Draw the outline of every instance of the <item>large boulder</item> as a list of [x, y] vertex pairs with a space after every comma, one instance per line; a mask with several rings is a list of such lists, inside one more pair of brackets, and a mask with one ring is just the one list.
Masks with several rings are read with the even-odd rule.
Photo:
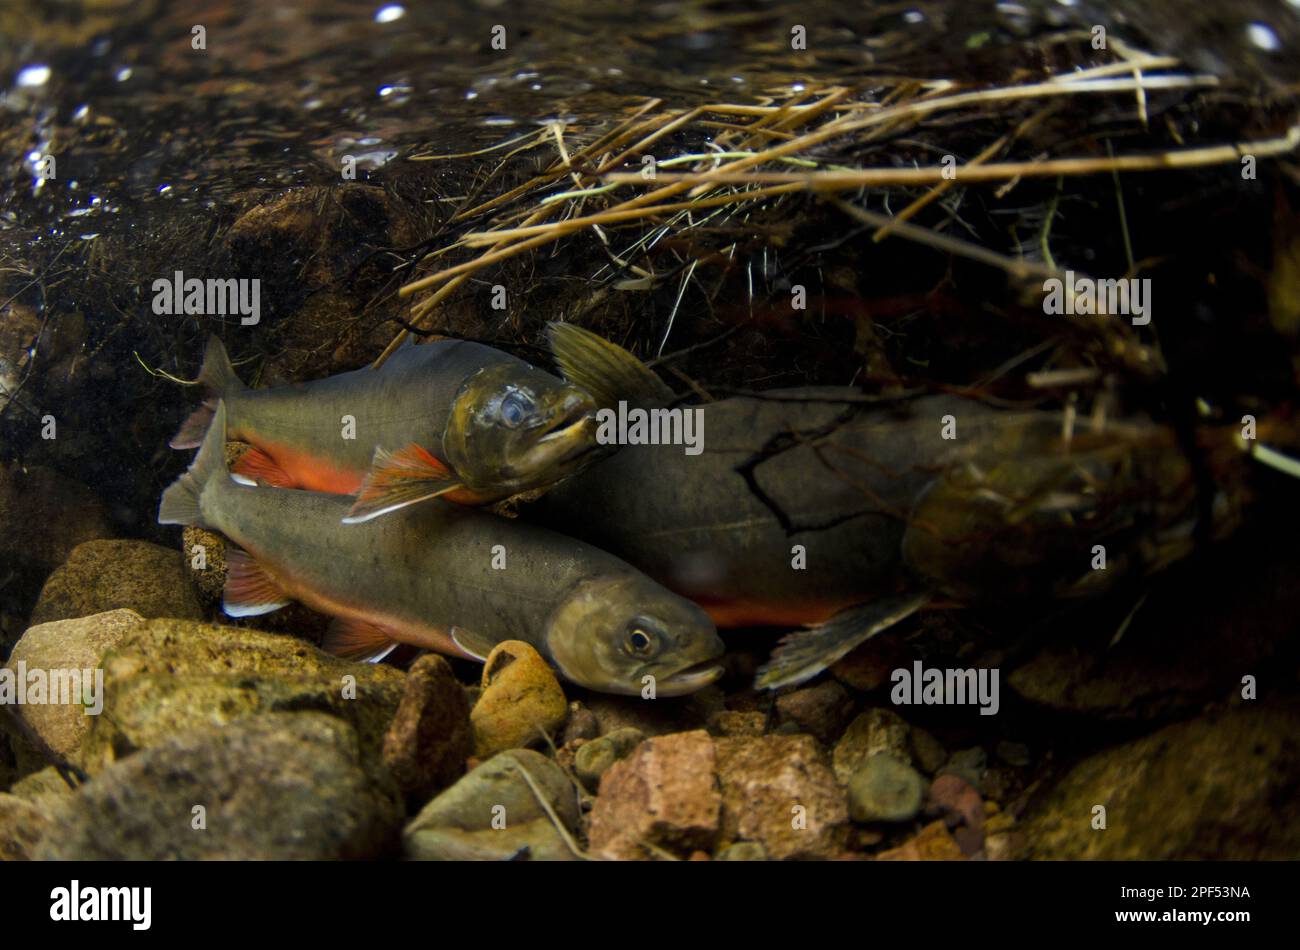
[[57, 811], [32, 855], [41, 860], [312, 860], [377, 858], [388, 852], [401, 825], [402, 809], [397, 794], [368, 775], [355, 732], [339, 718], [315, 712], [259, 714], [225, 726], [203, 726], [186, 730], [108, 768], [76, 792]]
[[1062, 776], [1048, 794], [1032, 804], [1022, 823], [1027, 856], [1051, 859], [1154, 860], [1217, 859], [1221, 860], [1300, 859], [1300, 829], [1295, 802], [1300, 801], [1300, 706], [1292, 703], [1269, 706], [1240, 706], [1160, 729], [1151, 735], [1086, 757]]
[[31, 617], [31, 625], [95, 614], [119, 608], [128, 608], [146, 618], [167, 617], [198, 620], [203, 619], [203, 613], [178, 552], [149, 542], [134, 540], [94, 540], [78, 545], [46, 581]]
[[78, 759], [89, 772], [99, 771], [121, 758], [164, 742], [169, 736], [201, 725], [226, 724], [263, 712], [315, 710], [338, 716], [354, 727], [367, 763], [380, 762], [385, 735], [404, 692], [405, 674], [385, 665], [356, 663], [333, 657], [296, 638], [242, 628], [160, 618], [144, 623], [104, 658], [105, 714], [97, 717]]
[[[96, 671], [102, 671], [104, 654], [119, 644], [145, 621], [140, 615], [131, 610], [119, 609], [75, 619], [55, 621], [30, 627], [16, 644], [4, 669], [12, 677], [38, 678], [48, 683], [52, 674], [62, 677], [75, 671], [84, 682], [80, 696], [44, 696], [41, 702], [27, 702], [13, 708], [55, 754], [65, 759], [75, 758], [95, 718], [94, 707], [85, 704], [85, 686], [94, 687]], [[31, 772], [47, 764], [42, 753], [17, 736], [14, 743], [19, 773]], [[56, 698], [71, 700], [67, 702], [51, 702]]]

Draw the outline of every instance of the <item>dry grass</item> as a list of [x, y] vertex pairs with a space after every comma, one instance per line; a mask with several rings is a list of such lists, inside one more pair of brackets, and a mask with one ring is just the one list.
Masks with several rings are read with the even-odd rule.
[[[644, 289], [682, 273], [678, 302], [701, 259], [685, 261], [667, 275], [655, 267], [648, 250], [666, 235], [680, 236], [707, 226], [732, 238], [708, 249], [711, 254], [731, 257], [753, 214], [795, 195], [813, 195], [873, 230], [874, 241], [897, 237], [1001, 269], [1017, 281], [1040, 281], [1058, 273], [1046, 244], [1051, 214], [1042, 234], [1043, 261], [1009, 255], [913, 222], [923, 209], [966, 187], [995, 185], [1000, 199], [1024, 179], [1171, 171], [1287, 155], [1300, 146], [1300, 125], [1247, 141], [1202, 143], [1149, 152], [1110, 154], [1012, 156], [1027, 137], [1068, 108], [1079, 124], [1122, 116], [1140, 133], [1184, 99], [1216, 92], [1217, 78], [1178, 71], [1177, 62], [1112, 43], [1112, 61], [1051, 76], [1044, 81], [980, 89], [960, 88], [950, 82], [894, 78], [881, 81], [866, 95], [842, 86], [801, 90], [755, 104], [714, 103], [683, 110], [665, 109], [660, 99], [647, 101], [583, 146], [569, 141], [559, 124], [499, 144], [508, 159], [524, 150], [554, 147], [555, 158], [532, 179], [456, 212], [449, 221], [455, 238], [423, 257], [413, 270], [424, 273], [401, 288], [401, 297], [424, 294], [412, 308], [409, 327], [427, 328], [436, 309], [467, 280], [519, 255], [589, 232], [600, 241], [611, 265], [601, 270], [620, 289]], [[1160, 362], [1119, 320], [1102, 326], [1106, 349], [1128, 366], [1151, 368]], [[884, 190], [913, 195], [899, 211], [886, 215], [861, 208], [854, 198]], [[891, 144], [921, 139], [941, 160], [925, 165], [891, 154]], [[950, 149], [945, 146], [977, 120], [986, 139], [974, 150], [968, 130]], [[638, 238], [617, 251], [610, 236], [633, 230]], [[409, 333], [404, 328], [374, 363], [380, 366]], [[642, 168], [643, 155], [658, 159], [651, 176]], [[1166, 118], [1170, 138], [1182, 143], [1182, 133]], [[861, 164], [867, 153], [885, 158], [885, 164]], [[443, 265], [453, 252], [465, 259]], [[417, 156], [427, 161], [451, 156]]]

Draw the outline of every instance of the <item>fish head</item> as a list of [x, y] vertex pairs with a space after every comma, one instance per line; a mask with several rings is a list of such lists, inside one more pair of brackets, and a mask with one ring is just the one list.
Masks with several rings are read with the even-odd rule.
[[513, 363], [486, 367], [473, 374], [461, 387], [455, 398], [443, 440], [448, 462], [468, 488], [487, 494], [508, 495], [553, 483], [577, 471], [593, 460], [599, 447], [596, 440], [596, 407], [592, 398], [578, 387], [524, 364]]
[[553, 611], [546, 628], [547, 650], [553, 662], [570, 681], [599, 692], [638, 695], [652, 682], [655, 695], [665, 697], [685, 695], [716, 681], [724, 671], [719, 661], [725, 649], [712, 621], [702, 609], [642, 575], [630, 573], [585, 581], [577, 585], [571, 594]]

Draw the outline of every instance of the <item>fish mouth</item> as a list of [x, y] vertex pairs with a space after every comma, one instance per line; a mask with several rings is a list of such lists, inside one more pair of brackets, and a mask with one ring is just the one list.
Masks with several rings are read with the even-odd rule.
[[549, 449], [559, 449], [558, 462], [569, 463], [585, 458], [604, 448], [591, 436], [595, 421], [595, 413], [586, 409], [569, 414], [558, 422], [547, 433], [537, 440], [536, 446], [545, 446]]
[[657, 681], [656, 690], [658, 695], [669, 697], [684, 695], [698, 690], [718, 680], [723, 674], [725, 669], [717, 657], [713, 657], [679, 670], [669, 676], [661, 678]]

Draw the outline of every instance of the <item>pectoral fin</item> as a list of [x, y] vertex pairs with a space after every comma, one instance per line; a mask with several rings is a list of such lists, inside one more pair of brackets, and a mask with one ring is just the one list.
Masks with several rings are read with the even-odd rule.
[[226, 614], [235, 617], [256, 616], [272, 612], [287, 605], [292, 600], [252, 557], [241, 549], [229, 544], [226, 550], [227, 575], [223, 595], [223, 609]]
[[564, 377], [590, 394], [600, 408], [616, 408], [621, 400], [633, 406], [650, 407], [666, 405], [675, 399], [675, 394], [653, 371], [624, 348], [574, 324], [551, 321], [547, 329], [548, 340], [557, 364]]
[[361, 523], [410, 505], [458, 490], [464, 487], [451, 471], [422, 447], [413, 443], [397, 453], [391, 453], [379, 448], [375, 450], [371, 468], [349, 513], [341, 520], [347, 524]]
[[928, 594], [909, 593], [885, 598], [871, 603], [848, 608], [821, 624], [789, 634], [782, 639], [766, 664], [758, 670], [755, 682], [756, 688], [774, 689], [804, 682], [829, 667], [859, 645], [902, 620], [926, 604], [930, 598]]
[[242, 455], [231, 469], [232, 476], [242, 483], [283, 488], [294, 488], [298, 485], [291, 475], [282, 468], [269, 455], [259, 448], [252, 447]]
[[399, 645], [393, 640], [386, 630], [370, 622], [356, 618], [335, 618], [328, 628], [322, 643], [322, 650], [337, 656], [362, 662], [378, 663]]

